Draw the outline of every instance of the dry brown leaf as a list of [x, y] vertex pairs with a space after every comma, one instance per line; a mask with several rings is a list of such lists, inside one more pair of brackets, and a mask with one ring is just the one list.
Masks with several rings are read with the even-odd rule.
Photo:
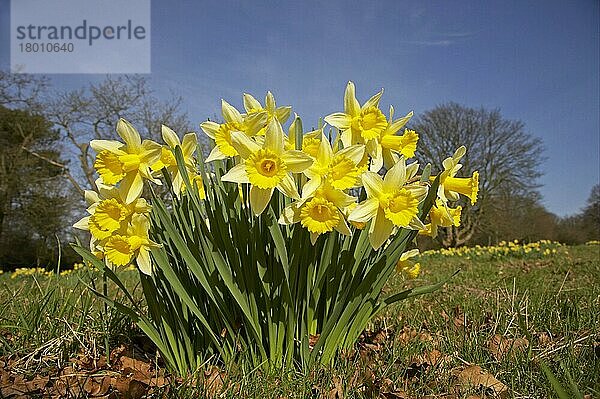
[[526, 350], [529, 346], [529, 342], [526, 338], [522, 338], [512, 339], [504, 337], [499, 334], [495, 334], [488, 343], [488, 348], [496, 360], [501, 361], [504, 357], [508, 355], [513, 358], [518, 352], [522, 352]]
[[441, 315], [447, 323], [452, 325], [456, 329], [462, 329], [470, 327], [470, 323], [467, 318], [466, 315], [460, 306], [455, 306], [452, 311], [452, 315], [449, 315], [444, 309], [441, 314]]
[[483, 390], [485, 394], [491, 394], [502, 397], [506, 397], [508, 394], [508, 387], [498, 380], [492, 375], [484, 370], [480, 366], [472, 365], [461, 369], [456, 370], [452, 373], [458, 378], [458, 384], [457, 388], [462, 392], [467, 391], [474, 388]]
[[105, 393], [101, 393], [102, 389], [102, 379], [98, 377], [89, 377], [83, 384], [83, 389], [86, 393], [87, 395], [96, 396], [101, 395]]
[[419, 355], [412, 357], [408, 367], [405, 375], [407, 379], [411, 379], [416, 378], [426, 371], [429, 367], [438, 367], [449, 360], [449, 355], [442, 354], [439, 350], [435, 349], [430, 351], [426, 351]]
[[415, 339], [416, 339], [422, 342], [428, 342], [433, 341], [433, 338], [429, 332], [425, 329], [421, 329], [421, 331], [417, 331], [416, 329], [405, 326], [400, 333], [396, 334], [396, 338], [401, 344], [406, 344]]
[[208, 397], [214, 397], [218, 394], [223, 390], [224, 385], [227, 375], [219, 368], [215, 366], [211, 366], [209, 369], [204, 371], [204, 386]]
[[398, 391], [390, 392], [384, 392], [380, 394], [383, 398], [388, 399], [411, 399], [411, 398], [406, 392], [399, 390]]
[[334, 376], [333, 379], [333, 383], [334, 387], [330, 390], [327, 396], [328, 399], [344, 399], [344, 390], [341, 382], [341, 378], [338, 376]]
[[402, 344], [406, 344], [410, 342], [413, 339], [417, 337], [418, 333], [416, 330], [405, 326], [402, 330], [397, 336], [398, 341], [402, 343]]

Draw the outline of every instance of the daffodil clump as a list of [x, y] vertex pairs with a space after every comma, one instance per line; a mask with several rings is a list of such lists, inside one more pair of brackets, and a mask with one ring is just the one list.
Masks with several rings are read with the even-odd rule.
[[[397, 119], [393, 106], [386, 115], [379, 108], [382, 90], [362, 104], [356, 98], [354, 83], [347, 83], [342, 111], [327, 115], [317, 129], [304, 133], [301, 120], [289, 106], [278, 105], [270, 91], [262, 102], [245, 93], [241, 112], [223, 99], [221, 103], [222, 122], [206, 121], [199, 126], [214, 145], [206, 159], [198, 159], [196, 134], [188, 133], [181, 138], [165, 125], [162, 129], [163, 145], [141, 138], [133, 126], [121, 119], [116, 130], [122, 141], [94, 140], [90, 143], [96, 154], [97, 187], [85, 193], [88, 215], [74, 225], [91, 233], [89, 248], [74, 247], [88, 263], [99, 269], [123, 291], [132, 304], [116, 303], [105, 295], [97, 293], [133, 319], [158, 347], [167, 364], [182, 376], [194, 371], [210, 356], [217, 356], [225, 362], [238, 358], [241, 350], [257, 368], [307, 366], [314, 362], [330, 363], [339, 350], [351, 348], [373, 316], [394, 302], [438, 289], [443, 282], [382, 297], [383, 286], [393, 273], [401, 273], [407, 278], [417, 278], [421, 269], [417, 249], [408, 249], [419, 233], [435, 236], [440, 228], [460, 225], [461, 207], [454, 204], [462, 196], [475, 203], [478, 192], [478, 172], [469, 177], [458, 177], [466, 150], [463, 146], [445, 160], [439, 174], [432, 176], [430, 164], [422, 169], [415, 159], [419, 133], [406, 127], [414, 113], [410, 112]], [[141, 308], [124, 286], [116, 270], [137, 266], [148, 310]], [[172, 194], [166, 203], [151, 186], [161, 184]]]
[[117, 123], [117, 133], [124, 142], [108, 140], [91, 140], [90, 145], [97, 153], [94, 165], [99, 177], [96, 181], [96, 190], [85, 190], [88, 216], [84, 217], [73, 226], [91, 232], [90, 249], [99, 259], [103, 260], [111, 267], [131, 265], [134, 260], [142, 273], [151, 274], [151, 264], [150, 249], [161, 245], [151, 240], [149, 235], [151, 206], [142, 196], [145, 180], [161, 186], [160, 174], [163, 169], [170, 174], [174, 192], [179, 194], [185, 190], [185, 185], [172, 151], [176, 147], [181, 147], [185, 163], [185, 168], [193, 181], [199, 182], [202, 187], [200, 176], [195, 172], [197, 139], [195, 133], [187, 133], [181, 142], [175, 131], [166, 126], [162, 126], [162, 135], [165, 145], [161, 145], [150, 140], [142, 140], [136, 129], [128, 122], [122, 119]]

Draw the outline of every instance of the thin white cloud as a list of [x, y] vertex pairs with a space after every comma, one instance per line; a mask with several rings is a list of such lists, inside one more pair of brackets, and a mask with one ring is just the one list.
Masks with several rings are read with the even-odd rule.
[[412, 40], [406, 40], [402, 41], [402, 43], [420, 46], [449, 46], [459, 42], [474, 35], [474, 33], [470, 32], [452, 32], [450, 33], [446, 33], [434, 35], [431, 35], [436, 37], [434, 38], [428, 38]]
[[443, 40], [422, 40], [406, 41], [402, 41], [402, 43], [410, 44], [414, 45], [423, 46], [447, 46], [451, 45], [455, 43], [456, 42], [451, 40], [445, 39], [441, 39]]

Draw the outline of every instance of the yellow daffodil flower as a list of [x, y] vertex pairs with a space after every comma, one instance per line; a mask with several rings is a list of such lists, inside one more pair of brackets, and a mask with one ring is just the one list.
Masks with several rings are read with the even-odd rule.
[[85, 190], [85, 199], [88, 205], [87, 211], [90, 216], [84, 217], [72, 226], [82, 230], [90, 231], [91, 235], [90, 248], [93, 253], [104, 253], [103, 246], [110, 237], [114, 235], [125, 234], [133, 216], [146, 214], [151, 211], [151, 207], [144, 198], [139, 198], [130, 204], [125, 204], [119, 195], [119, 191], [116, 187], [104, 185], [100, 179], [95, 181], [98, 191]]
[[221, 180], [237, 183], [250, 183], [250, 204], [254, 214], [259, 215], [265, 210], [275, 188], [290, 198], [299, 199], [299, 194], [291, 173], [301, 173], [313, 163], [312, 158], [298, 150], [284, 150], [284, 136], [282, 128], [277, 119], [272, 119], [267, 127], [264, 141], [262, 146], [243, 133], [237, 132], [231, 132], [232, 144], [242, 158], [242, 162], [230, 169], [228, 173], [223, 176]]
[[348, 82], [345, 92], [344, 101], [344, 112], [331, 114], [325, 117], [325, 121], [329, 124], [339, 129], [341, 133], [341, 139], [345, 147], [357, 144], [366, 144], [369, 140], [377, 139], [386, 128], [388, 123], [386, 117], [378, 108], [380, 99], [383, 93], [383, 89], [372, 97], [361, 107], [355, 95], [355, 87], [353, 82]]
[[425, 227], [418, 217], [418, 205], [425, 197], [427, 193], [427, 188], [417, 184], [405, 184], [416, 175], [418, 167], [416, 163], [406, 166], [404, 158], [402, 156], [397, 164], [387, 172], [384, 178], [373, 172], [367, 170], [361, 178], [367, 194], [367, 199], [356, 206], [349, 216], [349, 221], [360, 222], [372, 221], [369, 228], [369, 239], [373, 249], [379, 249], [391, 235], [395, 227], [399, 227], [420, 230]]
[[239, 111], [224, 100], [222, 100], [222, 115], [225, 122], [221, 124], [209, 121], [201, 123], [200, 127], [211, 139], [215, 140], [216, 145], [211, 152], [205, 162], [223, 159], [230, 157], [237, 156], [238, 152], [232, 144], [232, 140], [231, 136], [232, 132], [242, 132], [248, 136], [254, 136], [264, 127], [267, 120], [267, 112], [259, 112], [253, 113], [243, 116]]
[[456, 197], [451, 194], [455, 193], [462, 194], [470, 199], [472, 206], [476, 203], [478, 194], [479, 176], [479, 171], [474, 171], [471, 177], [467, 178], [458, 178], [449, 176], [444, 180], [443, 184], [445, 192], [446, 197]]
[[[467, 196], [470, 200], [472, 205], [476, 203], [478, 194], [479, 176], [478, 170], [469, 178], [460, 178], [454, 177], [463, 166], [459, 162], [466, 153], [466, 149], [463, 145], [457, 149], [452, 157], [446, 158], [443, 162], [444, 171], [440, 174], [440, 182], [438, 190], [438, 197], [447, 204], [448, 200], [455, 201], [459, 200], [459, 193]], [[432, 182], [437, 176], [432, 176], [430, 178]]]
[[[180, 172], [173, 152], [176, 146], [180, 146], [182, 151], [183, 157], [190, 180], [193, 180], [196, 176], [196, 162], [194, 155], [197, 148], [197, 137], [195, 133], [185, 133], [182, 142], [173, 130], [162, 124], [162, 135], [163, 141], [168, 145], [162, 147], [162, 151], [160, 159], [151, 167], [154, 171], [159, 172], [165, 167], [169, 173], [172, 179], [173, 190], [176, 194], [180, 194], [185, 189], [185, 185], [183, 177]], [[201, 183], [201, 179], [197, 182]]]
[[369, 153], [372, 157], [372, 165], [371, 170], [377, 172], [384, 166], [388, 170], [398, 161], [400, 156], [404, 156], [406, 159], [414, 157], [418, 140], [418, 134], [413, 130], [405, 129], [402, 135], [395, 134], [405, 126], [413, 115], [413, 112], [408, 113], [407, 115], [397, 120], [393, 120], [394, 112], [393, 106], [390, 106], [390, 117], [386, 129], [383, 130], [378, 140], [373, 142], [370, 146], [379, 146]]
[[429, 213], [430, 223], [425, 226], [425, 229], [419, 231], [419, 234], [431, 236], [434, 239], [438, 233], [438, 227], [449, 227], [453, 226], [458, 227], [460, 226], [460, 222], [462, 207], [450, 208], [440, 199], [436, 199], [436, 204], [431, 209]]
[[344, 235], [351, 235], [351, 232], [347, 224], [343, 213], [341, 210], [353, 204], [356, 198], [349, 195], [340, 190], [333, 187], [328, 180], [324, 180], [322, 185], [312, 189], [306, 185], [303, 187], [303, 199], [294, 202], [286, 207], [281, 214], [279, 220], [279, 224], [289, 225], [299, 222], [311, 233], [311, 242], [314, 244], [319, 235], [335, 230]]
[[399, 272], [404, 274], [407, 278], [412, 279], [417, 278], [420, 273], [420, 263], [411, 261], [410, 259], [419, 255], [419, 249], [414, 249], [403, 253], [400, 258], [396, 265], [396, 270]]
[[152, 270], [150, 256], [150, 248], [161, 246], [149, 239], [149, 222], [148, 218], [142, 215], [134, 215], [126, 234], [122, 235], [114, 235], [109, 238], [104, 247], [107, 263], [117, 266], [124, 266], [130, 263], [134, 257], [141, 272], [150, 276]]
[[151, 174], [150, 165], [154, 164], [159, 158], [161, 153], [161, 146], [150, 140], [142, 141], [136, 129], [124, 119], [120, 119], [117, 125], [117, 133], [126, 143], [109, 140], [91, 140], [90, 145], [98, 153], [94, 165], [104, 184], [113, 185], [119, 183], [119, 192], [124, 201], [128, 204], [134, 202], [142, 194], [144, 178], [152, 181], [157, 184], [161, 184], [160, 180], [154, 179]]
[[327, 180], [335, 189], [345, 190], [357, 186], [360, 182], [359, 178], [360, 172], [357, 165], [363, 157], [365, 149], [363, 145], [354, 145], [346, 148], [334, 154], [331, 145], [324, 135], [322, 135], [315, 161], [304, 173], [310, 180], [307, 184], [309, 190], [321, 186], [323, 180]]
[[103, 240], [114, 233], [126, 226], [130, 217], [134, 214], [145, 214], [150, 212], [151, 208], [144, 198], [138, 198], [133, 202], [129, 204], [124, 203], [119, 194], [117, 187], [104, 185], [99, 178], [96, 183], [99, 192], [88, 190], [85, 191], [85, 198], [88, 205], [87, 211], [90, 215], [79, 220], [73, 227], [91, 232], [93, 237], [99, 240]]
[[245, 110], [249, 114], [265, 112], [267, 113], [267, 119], [265, 124], [265, 128], [261, 129], [258, 134], [263, 134], [267, 124], [272, 118], [276, 118], [281, 124], [285, 124], [291, 113], [292, 106], [283, 106], [277, 107], [273, 94], [269, 91], [268, 91], [265, 98], [265, 107], [262, 106], [259, 101], [255, 99], [252, 95], [245, 93], [243, 95], [243, 102]]

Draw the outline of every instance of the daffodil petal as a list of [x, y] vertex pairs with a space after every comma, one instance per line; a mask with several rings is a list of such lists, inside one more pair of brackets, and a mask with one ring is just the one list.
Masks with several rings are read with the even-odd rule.
[[259, 130], [261, 130], [265, 126], [268, 117], [266, 112], [261, 112], [257, 113], [248, 114], [245, 119], [245, 123], [247, 127], [247, 131], [246, 132], [249, 136], [253, 136], [257, 134]]
[[265, 148], [270, 150], [274, 152], [275, 154], [280, 155], [282, 154], [284, 148], [284, 144], [283, 139], [284, 135], [282, 127], [278, 120], [274, 118], [269, 123], [266, 129], [265, 136]]
[[73, 227], [82, 230], [89, 230], [89, 221], [90, 217], [88, 216], [86, 217], [84, 217], [74, 224]]
[[379, 106], [379, 102], [384, 90], [382, 88], [381, 91], [372, 96], [362, 107], [361, 110], [365, 110], [369, 108], [370, 107], [377, 107]]
[[351, 236], [352, 234], [351, 230], [350, 230], [348, 225], [342, 216], [340, 214], [340, 219], [338, 223], [335, 227], [335, 228], [339, 233], [347, 236]]
[[276, 106], [276, 104], [275, 99], [273, 95], [269, 90], [266, 94], [265, 99], [265, 108], [268, 110], [275, 110]]
[[368, 197], [377, 197], [383, 190], [383, 181], [381, 177], [376, 173], [370, 171], [366, 171], [362, 176], [362, 182], [365, 189], [367, 193]]
[[316, 176], [316, 177], [312, 179], [305, 183], [302, 189], [302, 198], [307, 198], [312, 197], [315, 192], [320, 186], [322, 181], [320, 177], [321, 176]]
[[445, 159], [444, 159], [442, 163], [443, 166], [445, 170], [451, 170], [453, 169], [455, 165], [455, 161], [453, 158], [449, 157]]
[[341, 132], [340, 136], [342, 142], [345, 147], [348, 147], [352, 145], [352, 139], [353, 137], [352, 132], [350, 128], [347, 129]]
[[90, 145], [94, 151], [98, 153], [105, 150], [115, 153], [119, 155], [125, 154], [125, 152], [121, 150], [124, 146], [124, 144], [120, 142], [112, 140], [91, 140]]
[[419, 202], [420, 202], [425, 199], [426, 196], [428, 192], [428, 188], [426, 186], [412, 185], [408, 185], [404, 187], [410, 191], [411, 195], [416, 198], [417, 198]]
[[455, 152], [452, 158], [456, 161], [454, 162], [459, 162], [462, 157], [466, 154], [466, 147], [464, 146], [460, 146]]
[[379, 209], [376, 217], [372, 220], [369, 233], [369, 240], [373, 248], [373, 249], [377, 250], [384, 244], [391, 234], [394, 226], [392, 222], [385, 217], [383, 210]]
[[244, 133], [240, 132], [231, 132], [231, 140], [233, 146], [243, 159], [250, 157], [254, 153], [261, 149], [259, 145]]
[[326, 199], [333, 203], [337, 207], [341, 209], [345, 208], [349, 206], [356, 201], [356, 197], [354, 197], [340, 190], [336, 189], [330, 189], [326, 190]]
[[247, 93], [243, 93], [243, 102], [246, 112], [250, 112], [254, 110], [258, 110], [262, 109], [262, 107], [259, 101], [257, 100], [251, 95]]
[[385, 191], [392, 191], [403, 186], [406, 182], [406, 165], [403, 157], [401, 157], [399, 162], [394, 165], [391, 169], [387, 171], [383, 181], [383, 186]]
[[144, 140], [141, 145], [141, 149], [139, 153], [140, 157], [145, 164], [152, 165], [160, 159], [163, 147], [159, 144], [151, 140]]
[[161, 131], [163, 140], [169, 147], [174, 148], [178, 145], [180, 145], [181, 144], [179, 139], [177, 135], [172, 129], [165, 125], [161, 125]]
[[413, 116], [413, 112], [411, 111], [404, 117], [392, 122], [388, 128], [389, 134], [394, 134], [400, 130], [401, 128], [405, 126], [412, 117]]
[[409, 180], [416, 176], [417, 173], [419, 168], [419, 164], [418, 162], [414, 162], [406, 166], [406, 179]]
[[295, 183], [293, 178], [291, 174], [287, 173], [281, 182], [277, 185], [277, 189], [282, 193], [287, 196], [294, 199], [300, 199], [300, 197]]
[[364, 155], [365, 150], [365, 146], [363, 145], [354, 145], [347, 147], [342, 150], [337, 152], [336, 155], [341, 155], [346, 157], [356, 164], [358, 164], [362, 159]]
[[290, 150], [283, 153], [281, 157], [285, 163], [289, 171], [293, 173], [300, 173], [304, 171], [312, 165], [314, 161], [313, 158], [301, 151], [295, 150]]
[[119, 188], [119, 192], [121, 197], [127, 205], [131, 203], [141, 196], [143, 189], [143, 180], [141, 175], [136, 170], [135, 172], [127, 174], [120, 184]]
[[186, 160], [192, 157], [197, 148], [197, 142], [198, 142], [196, 133], [192, 132], [184, 135], [181, 146], [183, 155]]
[[400, 261], [406, 261], [406, 260], [419, 255], [419, 249], [413, 249], [403, 253], [400, 258]]
[[130, 123], [125, 120], [121, 118], [117, 124], [117, 132], [119, 136], [123, 139], [127, 146], [129, 151], [131, 150], [138, 153], [142, 143], [140, 135], [137, 131]]
[[410, 221], [408, 227], [414, 230], [422, 230], [426, 228], [422, 221], [416, 216]]
[[84, 197], [87, 205], [90, 205], [100, 201], [101, 200], [99, 196], [99, 194], [94, 191], [90, 190], [85, 190], [84, 193]]
[[249, 183], [248, 176], [245, 167], [245, 163], [241, 163], [236, 165], [232, 168], [224, 175], [220, 178], [223, 181], [238, 183]]
[[291, 114], [292, 108], [293, 107], [287, 106], [283, 107], [280, 107], [275, 110], [275, 116], [279, 122], [283, 124], [284, 123], [288, 120]]
[[301, 201], [296, 201], [284, 208], [280, 215], [278, 222], [279, 224], [288, 225], [296, 223], [300, 220], [300, 207], [303, 202]]
[[369, 198], [356, 206], [353, 210], [348, 217], [348, 220], [363, 223], [367, 222], [375, 217], [379, 208], [379, 201], [375, 198]]
[[184, 185], [184, 181], [183, 178], [179, 172], [177, 171], [173, 178], [172, 182], [173, 192], [177, 194], [180, 194]]
[[138, 254], [136, 258], [136, 262], [141, 272], [147, 275], [151, 275], [152, 272], [152, 268], [150, 256], [150, 252], [147, 248], [143, 247], [141, 247]]
[[324, 165], [328, 165], [331, 163], [333, 156], [333, 151], [329, 142], [326, 138], [324, 134], [321, 137], [321, 138], [317, 153], [316, 159], [319, 164]]
[[262, 189], [255, 186], [252, 186], [250, 190], [250, 201], [251, 207], [255, 215], [260, 215], [264, 211], [270, 200], [273, 192], [273, 188], [266, 189]]
[[230, 123], [240, 123], [240, 125], [243, 121], [243, 118], [239, 111], [234, 107], [231, 105], [226, 101], [222, 99], [222, 114], [225, 121], [225, 122]]
[[226, 159], [227, 157], [219, 148], [218, 146], [215, 146], [205, 161], [205, 163], [208, 163], [213, 161], [218, 160]]
[[201, 129], [212, 139], [216, 139], [215, 138], [216, 135], [219, 130], [220, 126], [219, 124], [211, 121], [205, 121], [200, 124]]
[[324, 118], [325, 122], [332, 126], [333, 126], [341, 130], [345, 130], [350, 128], [352, 120], [350, 116], [344, 113], [332, 113]]
[[388, 169], [390, 169], [399, 159], [400, 158], [389, 149], [385, 148], [382, 148], [382, 154], [384, 166]]
[[384, 165], [384, 159], [383, 148], [380, 153], [376, 155], [371, 157], [371, 163], [369, 167], [369, 170], [373, 172], [378, 173]]
[[346, 114], [351, 115], [357, 115], [360, 111], [360, 104], [356, 98], [355, 91], [355, 86], [353, 82], [349, 81], [346, 87], [344, 97], [344, 109]]

